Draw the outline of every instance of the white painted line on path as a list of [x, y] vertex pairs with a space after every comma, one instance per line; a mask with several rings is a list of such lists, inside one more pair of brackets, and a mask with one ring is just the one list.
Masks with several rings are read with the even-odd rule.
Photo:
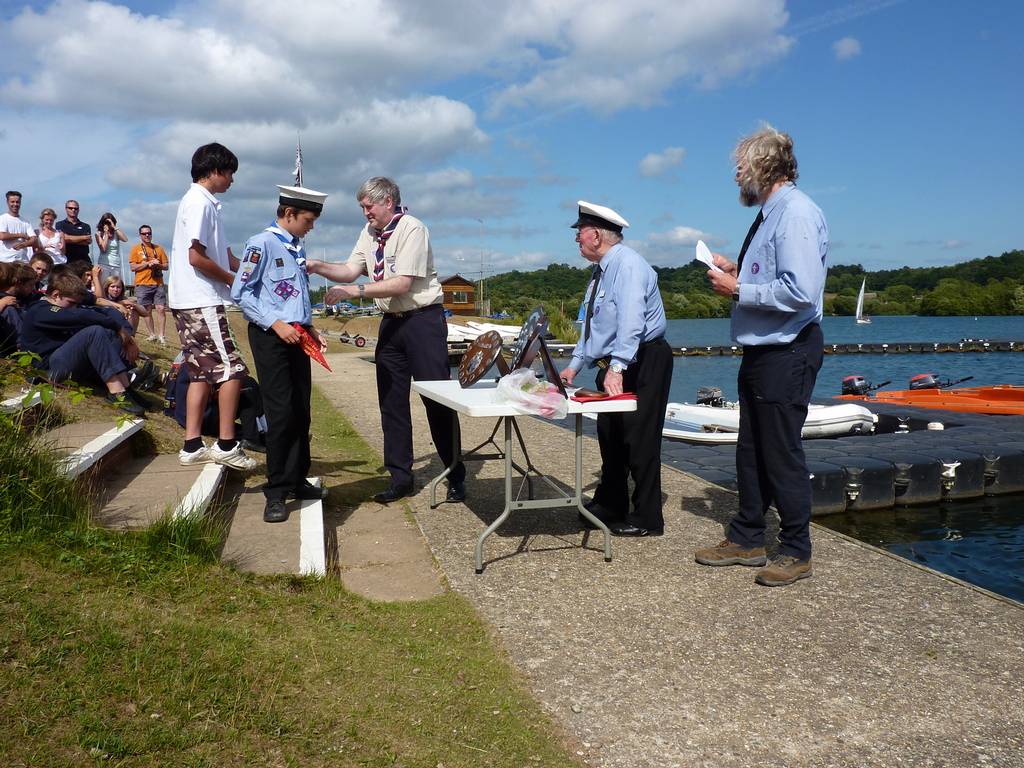
[[190, 515], [198, 515], [203, 513], [209, 505], [218, 488], [225, 470], [223, 465], [211, 462], [204, 465], [188, 493], [184, 496], [172, 513], [172, 517], [176, 519]]
[[135, 419], [113, 428], [93, 439], [80, 448], [71, 453], [63, 459], [63, 472], [70, 477], [76, 477], [94, 465], [112, 450], [142, 429], [144, 422], [140, 419]]
[[[299, 569], [300, 575], [309, 575], [322, 576], [326, 575], [326, 556], [324, 532], [324, 517], [322, 500], [301, 500], [300, 505], [300, 538]], [[322, 485], [320, 478], [307, 478], [310, 483], [318, 488]]]

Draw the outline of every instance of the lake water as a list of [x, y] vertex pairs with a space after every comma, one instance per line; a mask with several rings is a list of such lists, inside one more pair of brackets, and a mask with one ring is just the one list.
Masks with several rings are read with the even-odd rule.
[[[967, 386], [990, 384], [1024, 384], [1024, 352], [993, 352], [987, 353], [845, 354], [826, 356], [814, 392], [815, 399], [828, 399], [840, 393], [842, 377], [859, 373], [875, 383], [891, 380], [890, 388], [905, 388], [910, 377], [918, 373], [935, 373], [952, 380], [975, 376]], [[852, 317], [825, 317], [822, 326], [826, 343], [958, 342], [962, 339], [1010, 340], [1024, 342], [1024, 316], [1006, 317], [886, 317], [874, 317], [871, 325], [857, 325]], [[699, 386], [719, 386], [728, 400], [737, 399], [736, 380], [741, 359], [737, 357], [693, 357], [676, 358], [669, 400], [677, 402], [693, 402]], [[666, 338], [673, 347], [726, 346], [731, 344], [728, 319], [708, 320], [673, 320], [668, 323]], [[584, 372], [577, 380], [581, 386], [592, 386], [594, 374]], [[560, 367], [569, 361], [561, 359]]]
[[[1024, 603], [1024, 497], [1008, 496], [922, 507], [829, 516], [815, 521], [853, 537]], [[814, 393], [815, 399], [826, 400], [839, 393], [843, 376], [857, 373], [876, 383], [891, 379], [890, 388], [905, 388], [911, 375], [931, 372], [951, 381], [973, 375], [970, 385], [997, 384], [1024, 384], [1024, 352], [994, 352], [986, 353], [848, 354], [826, 355]], [[857, 325], [853, 318], [824, 318], [823, 331], [827, 343], [955, 342], [965, 339], [1024, 341], [1024, 317], [874, 317], [871, 325]], [[719, 386], [727, 399], [737, 399], [736, 379], [740, 362], [739, 357], [683, 357], [675, 359], [670, 400], [693, 403], [698, 386]], [[725, 346], [731, 344], [728, 320], [669, 320], [666, 336], [672, 346]], [[581, 386], [593, 385], [593, 373], [583, 372], [576, 380]]]

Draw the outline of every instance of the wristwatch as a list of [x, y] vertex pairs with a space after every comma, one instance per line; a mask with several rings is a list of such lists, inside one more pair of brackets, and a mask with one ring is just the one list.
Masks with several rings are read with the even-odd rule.
[[618, 362], [612, 362], [609, 367], [611, 371], [617, 374], [621, 374], [626, 370], [626, 366], [625, 366]]
[[358, 286], [358, 294], [360, 299], [365, 298], [365, 283], [360, 283]]
[[733, 290], [731, 295], [732, 301], [738, 303], [740, 299], [739, 284], [737, 283]]

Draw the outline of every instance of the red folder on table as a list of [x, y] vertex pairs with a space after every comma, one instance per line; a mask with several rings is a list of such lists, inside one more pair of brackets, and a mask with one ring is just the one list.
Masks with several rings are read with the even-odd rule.
[[318, 341], [299, 323], [290, 324], [300, 333], [300, 344], [302, 349], [311, 359], [317, 362], [330, 372], [333, 372], [326, 360], [323, 354]]
[[572, 400], [583, 403], [588, 402], [603, 401], [626, 400], [637, 400], [636, 394], [627, 392], [617, 395], [609, 395], [603, 392], [581, 388], [575, 391], [571, 397]]

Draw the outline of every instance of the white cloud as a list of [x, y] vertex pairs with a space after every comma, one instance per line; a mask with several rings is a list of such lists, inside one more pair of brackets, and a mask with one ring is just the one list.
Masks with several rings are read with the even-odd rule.
[[845, 37], [833, 43], [833, 49], [835, 57], [839, 61], [844, 61], [857, 57], [861, 52], [861, 45], [859, 41], [852, 37]]
[[678, 226], [666, 231], [649, 235], [647, 239], [652, 244], [664, 246], [695, 246], [698, 240], [714, 243], [718, 242], [717, 238], [706, 232], [695, 228], [683, 226]]
[[685, 155], [685, 149], [681, 147], [669, 147], [659, 153], [649, 153], [639, 162], [639, 172], [646, 177], [655, 177], [663, 174], [670, 169], [680, 165]]

